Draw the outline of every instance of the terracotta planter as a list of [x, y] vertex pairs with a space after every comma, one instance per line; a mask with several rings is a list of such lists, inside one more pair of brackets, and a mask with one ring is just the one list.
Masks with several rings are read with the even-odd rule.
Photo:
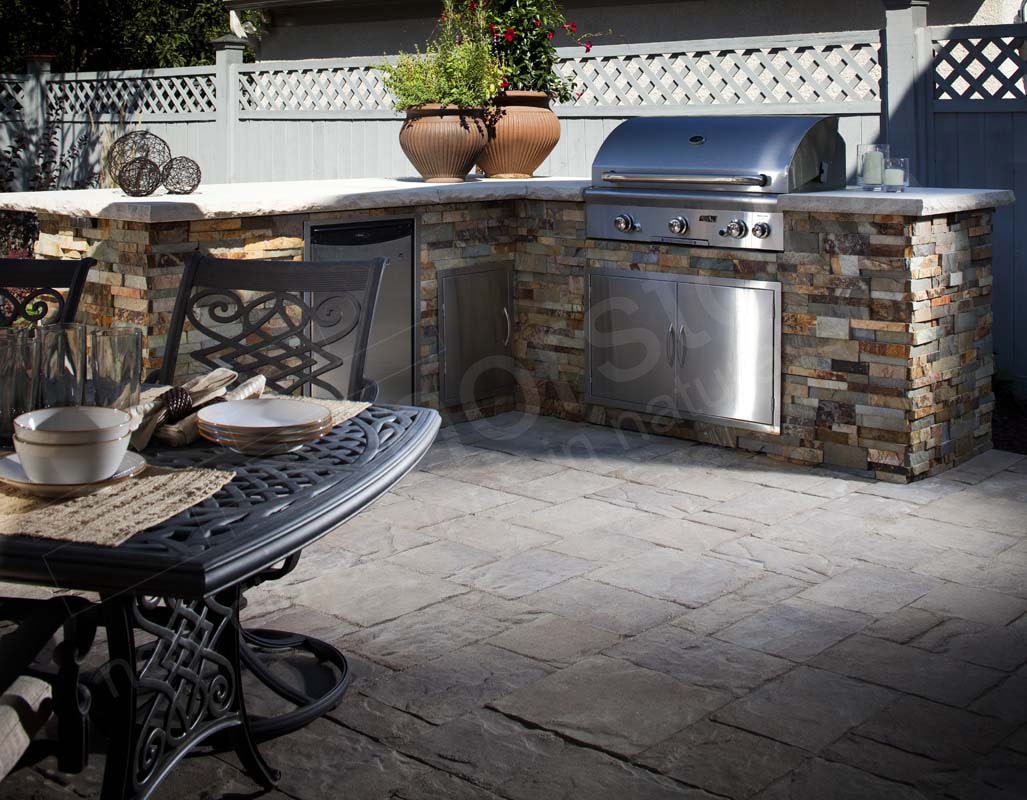
[[400, 132], [399, 139], [402, 150], [427, 183], [448, 183], [463, 182], [488, 139], [482, 109], [464, 109], [436, 104], [426, 104], [406, 110], [407, 117]]
[[557, 116], [549, 107], [550, 99], [547, 93], [530, 91], [509, 91], [497, 98], [497, 111], [488, 118], [489, 132], [488, 142], [477, 163], [487, 177], [500, 178], [529, 178], [551, 152], [560, 139], [560, 124]]

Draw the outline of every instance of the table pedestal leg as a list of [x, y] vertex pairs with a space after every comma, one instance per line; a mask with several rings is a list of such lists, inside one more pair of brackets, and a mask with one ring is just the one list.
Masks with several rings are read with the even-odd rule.
[[[200, 601], [127, 595], [105, 598], [106, 620], [111, 661], [104, 673], [112, 703], [108, 714], [110, 741], [102, 795], [106, 799], [147, 798], [172, 769], [193, 748], [219, 731], [228, 731], [237, 754], [248, 772], [265, 788], [271, 788], [280, 776], [264, 762], [251, 735], [240, 678], [239, 643], [239, 589], [231, 589]], [[152, 640], [139, 647], [135, 642], [135, 631], [144, 633]]]
[[[295, 710], [278, 716], [251, 720], [250, 728], [255, 739], [261, 742], [298, 730], [333, 709], [341, 700], [350, 682], [351, 674], [346, 658], [338, 649], [319, 639], [305, 635], [267, 629], [242, 629], [241, 662], [265, 685], [285, 700], [299, 707]], [[312, 696], [301, 690], [286, 683], [273, 674], [254, 650], [277, 652], [295, 649], [308, 650], [319, 662], [332, 664], [339, 671], [339, 677], [333, 687], [319, 696]]]

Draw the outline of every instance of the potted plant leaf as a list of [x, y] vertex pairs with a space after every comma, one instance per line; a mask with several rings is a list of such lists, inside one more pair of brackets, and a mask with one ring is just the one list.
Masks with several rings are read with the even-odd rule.
[[400, 134], [400, 145], [409, 160], [426, 181], [440, 183], [461, 182], [472, 168], [487, 139], [484, 117], [485, 110], [499, 91], [502, 78], [498, 58], [491, 47], [484, 11], [476, 6], [456, 9], [453, 0], [445, 0], [436, 38], [426, 46], [424, 52], [401, 53], [395, 62], [378, 65], [386, 88], [393, 96], [396, 108], [407, 113]]
[[592, 47], [588, 35], [578, 35], [576, 23], [567, 20], [558, 0], [471, 0], [468, 8], [476, 8], [479, 1], [485, 5], [493, 48], [499, 58], [503, 72], [502, 91], [495, 101], [495, 111], [488, 116], [488, 142], [478, 161], [478, 167], [487, 177], [508, 178], [529, 178], [558, 143], [560, 135], [559, 119], [549, 106], [552, 99], [566, 102], [572, 99], [573, 83], [556, 73], [555, 66], [559, 59], [554, 45], [558, 35], [578, 43], [588, 52]]

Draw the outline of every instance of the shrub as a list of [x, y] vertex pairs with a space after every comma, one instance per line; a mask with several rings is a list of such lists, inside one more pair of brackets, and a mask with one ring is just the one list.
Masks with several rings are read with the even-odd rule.
[[387, 89], [393, 96], [396, 108], [400, 110], [429, 103], [437, 103], [464, 108], [484, 107], [491, 104], [501, 87], [502, 75], [497, 57], [490, 46], [487, 23], [484, 12], [476, 6], [457, 12], [453, 0], [445, 0], [436, 38], [427, 45], [424, 52], [401, 53], [395, 63], [378, 64]]

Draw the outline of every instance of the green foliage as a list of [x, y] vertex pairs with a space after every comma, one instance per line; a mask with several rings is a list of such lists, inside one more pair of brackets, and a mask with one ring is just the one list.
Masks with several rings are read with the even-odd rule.
[[398, 110], [430, 103], [438, 103], [465, 108], [489, 106], [500, 89], [502, 77], [498, 60], [490, 46], [486, 18], [481, 9], [476, 7], [456, 11], [453, 0], [445, 0], [436, 37], [423, 52], [401, 53], [395, 63], [378, 64], [388, 90], [393, 96]]
[[[481, 0], [485, 5], [493, 48], [499, 57], [503, 69], [505, 84], [504, 88], [544, 92], [565, 103], [573, 97], [574, 84], [556, 74], [554, 67], [559, 59], [556, 52], [556, 43], [562, 39], [582, 45], [587, 53], [591, 48], [591, 34], [578, 34], [576, 22], [567, 21], [559, 0]], [[474, 7], [478, 0], [470, 0], [470, 5]]]
[[[229, 32], [228, 13], [221, 0], [1, 0], [0, 5], [0, 73], [23, 73], [26, 57], [37, 54], [52, 55], [54, 71], [115, 70], [188, 66], [213, 63], [214, 53], [209, 41]], [[260, 15], [247, 11], [247, 18], [260, 26]]]

